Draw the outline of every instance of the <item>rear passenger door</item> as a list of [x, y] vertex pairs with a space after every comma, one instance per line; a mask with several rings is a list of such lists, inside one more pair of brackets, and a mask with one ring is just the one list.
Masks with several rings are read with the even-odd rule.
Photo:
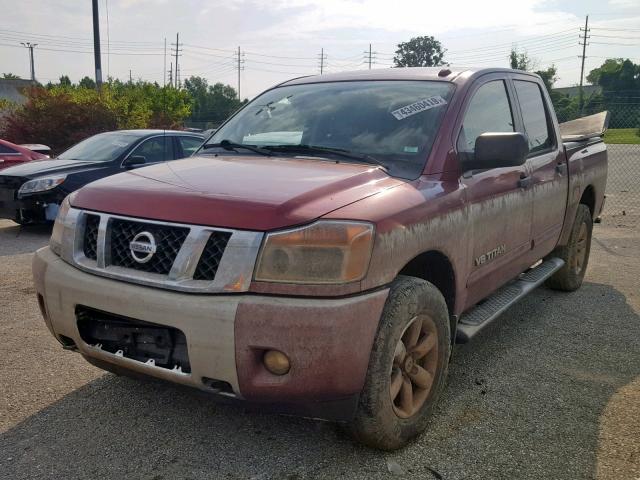
[[513, 81], [522, 119], [521, 129], [528, 136], [530, 151], [527, 162], [530, 177], [528, 186], [532, 199], [533, 206], [532, 227], [532, 245], [533, 253], [536, 258], [545, 256], [555, 247], [563, 226], [568, 190], [566, 159], [563, 151], [559, 149], [556, 134], [555, 119], [543, 87], [529, 76], [517, 75]]
[[175, 159], [175, 156], [173, 142], [173, 137], [162, 135], [163, 136], [152, 137], [145, 140], [133, 150], [129, 156], [141, 156], [145, 158], [145, 165], [167, 161]]
[[178, 136], [176, 137], [178, 148], [176, 154], [176, 158], [183, 158], [191, 156], [203, 143], [204, 139], [199, 137], [183, 136]]
[[[531, 217], [532, 213], [530, 196], [520, 185], [520, 181], [528, 175], [526, 164], [515, 167], [495, 168], [464, 173], [460, 180], [466, 188], [471, 242], [469, 256], [471, 263], [467, 280], [467, 306], [473, 305], [527, 268], [527, 254], [530, 250]], [[482, 76], [473, 86], [465, 101], [461, 124], [457, 130], [456, 147], [458, 155], [473, 155], [476, 137], [487, 132], [516, 132], [517, 120], [513, 94], [509, 83], [501, 74]]]

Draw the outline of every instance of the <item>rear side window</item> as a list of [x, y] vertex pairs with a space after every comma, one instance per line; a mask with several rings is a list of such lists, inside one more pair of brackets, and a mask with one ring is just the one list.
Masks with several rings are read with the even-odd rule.
[[0, 143], [0, 154], [13, 154], [20, 153], [15, 150], [11, 148]]
[[534, 154], [543, 152], [549, 150], [553, 147], [554, 143], [551, 126], [549, 121], [540, 87], [537, 83], [517, 80], [514, 82], [522, 113], [525, 131], [529, 140], [530, 153]]
[[203, 144], [203, 139], [198, 138], [194, 137], [184, 137], [180, 136], [182, 137], [178, 137], [181, 145], [184, 157], [190, 156]]
[[145, 163], [155, 163], [174, 159], [172, 137], [168, 136], [160, 136], [162, 137], [157, 137], [146, 140], [133, 151], [130, 156], [141, 156], [145, 157]]
[[489, 132], [514, 132], [513, 116], [505, 84], [501, 79], [483, 84], [474, 94], [467, 109], [457, 143], [458, 152], [473, 152], [475, 148], [475, 141], [479, 135]]

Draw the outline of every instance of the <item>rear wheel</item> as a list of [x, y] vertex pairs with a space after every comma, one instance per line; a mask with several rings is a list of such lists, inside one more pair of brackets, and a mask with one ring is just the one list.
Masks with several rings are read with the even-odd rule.
[[546, 285], [551, 288], [564, 291], [573, 291], [579, 288], [583, 281], [588, 263], [593, 227], [591, 213], [588, 207], [583, 204], [579, 204], [574, 222], [567, 245], [558, 248], [550, 255], [562, 259], [566, 263], [554, 275], [547, 280]]
[[449, 320], [445, 300], [436, 287], [423, 280], [411, 277], [399, 276], [393, 284], [382, 317], [372, 351], [367, 376], [354, 421], [350, 425], [351, 432], [359, 441], [375, 448], [393, 450], [402, 446], [425, 429], [430, 416], [445, 385], [451, 346]]

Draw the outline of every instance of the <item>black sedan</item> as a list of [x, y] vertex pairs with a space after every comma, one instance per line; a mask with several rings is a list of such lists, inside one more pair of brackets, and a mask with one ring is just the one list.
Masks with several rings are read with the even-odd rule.
[[190, 156], [202, 143], [204, 139], [203, 135], [197, 133], [167, 130], [122, 130], [95, 135], [75, 145], [54, 159], [30, 162], [0, 171], [0, 218], [7, 218], [21, 224], [34, 223], [54, 220], [60, 203], [70, 193], [91, 182], [129, 169]]

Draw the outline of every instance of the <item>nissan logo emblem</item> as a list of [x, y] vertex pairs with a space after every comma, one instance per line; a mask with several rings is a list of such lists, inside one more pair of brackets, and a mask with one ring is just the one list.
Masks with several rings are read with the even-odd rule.
[[151, 233], [144, 231], [137, 234], [129, 244], [129, 249], [134, 260], [139, 263], [145, 263], [149, 261], [156, 252], [157, 247], [156, 244], [155, 239]]

